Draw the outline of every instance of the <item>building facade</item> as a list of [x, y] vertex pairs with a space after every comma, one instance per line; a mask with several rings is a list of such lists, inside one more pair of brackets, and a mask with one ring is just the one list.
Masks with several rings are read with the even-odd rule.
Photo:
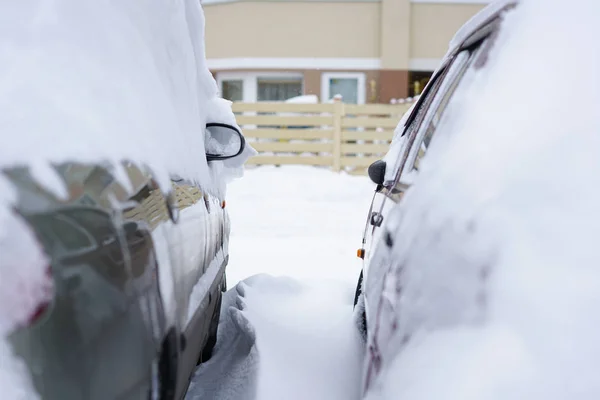
[[206, 48], [209, 67], [215, 76], [224, 97], [234, 101], [282, 101], [300, 95], [316, 95], [322, 103], [337, 95], [342, 95], [343, 101], [350, 103], [384, 103], [418, 94], [446, 52], [450, 40], [458, 28], [490, 2], [483, 0], [202, 0], [206, 19]]

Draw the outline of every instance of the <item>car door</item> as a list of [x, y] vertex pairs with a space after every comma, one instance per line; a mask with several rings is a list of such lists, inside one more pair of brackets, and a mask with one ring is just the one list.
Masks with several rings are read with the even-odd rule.
[[[376, 188], [368, 214], [363, 235], [363, 289], [366, 313], [366, 321], [368, 327], [375, 323], [371, 321], [375, 314], [374, 307], [381, 291], [385, 265], [378, 262], [372, 262], [373, 256], [377, 253], [383, 227], [392, 209], [399, 203], [410, 185], [408, 179], [400, 180], [404, 166], [413, 146], [413, 133], [418, 130], [419, 123], [424, 117], [437, 94], [448, 71], [449, 63], [443, 66], [433, 75], [418, 101], [411, 109], [411, 114], [402, 118], [407, 121], [402, 131], [397, 133], [392, 148], [398, 151], [393, 157], [386, 157], [386, 163], [385, 167], [393, 169], [393, 173], [386, 171], [384, 175], [393, 179], [385, 180]], [[372, 296], [376, 302], [371, 301]]]
[[54, 298], [47, 312], [35, 323], [14, 333], [11, 337], [15, 352], [23, 358], [30, 369], [35, 386], [44, 399], [76, 399], [139, 398], [149, 390], [152, 361], [156, 354], [154, 335], [139, 301], [139, 294], [133, 281], [126, 248], [121, 240], [121, 228], [115, 221], [113, 210], [102, 207], [97, 197], [88, 195], [90, 205], [81, 205], [82, 193], [86, 192], [85, 175], [72, 175], [64, 168], [62, 172], [71, 194], [67, 200], [54, 198], [38, 185], [25, 170], [11, 174], [20, 198], [28, 200], [19, 202], [19, 210], [36, 233], [51, 261], [51, 271], [55, 284]]
[[[398, 163], [393, 182], [386, 182], [380, 190], [390, 201], [399, 203], [393, 208], [393, 224], [399, 224], [402, 217], [401, 199], [417, 177], [420, 165], [435, 136], [441, 134], [437, 129], [459, 84], [482, 49], [480, 41], [456, 53], [440, 71], [437, 78], [429, 83], [432, 85], [424, 95], [422, 104], [413, 110], [413, 114], [408, 119], [403, 135], [406, 145]], [[394, 336], [395, 297], [400, 294], [386, 292], [386, 287], [397, 287], [391, 283], [395, 277], [389, 277], [387, 272], [392, 261], [390, 249], [394, 242], [402, 242], [402, 238], [394, 237], [388, 242], [380, 240], [376, 243], [370, 263], [370, 289], [371, 301], [366, 303], [369, 326], [374, 328], [369, 331], [369, 353], [364, 386], [366, 391], [380, 369], [385, 357], [393, 353], [392, 349], [387, 348]]]

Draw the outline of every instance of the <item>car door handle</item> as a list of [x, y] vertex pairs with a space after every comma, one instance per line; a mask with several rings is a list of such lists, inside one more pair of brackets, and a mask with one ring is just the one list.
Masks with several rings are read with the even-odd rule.
[[113, 244], [116, 240], [114, 236], [110, 236], [105, 238], [101, 242], [103, 246], [107, 246]]
[[375, 227], [379, 227], [382, 225], [383, 219], [384, 219], [382, 214], [378, 212], [373, 212], [371, 215], [370, 221], [371, 225]]

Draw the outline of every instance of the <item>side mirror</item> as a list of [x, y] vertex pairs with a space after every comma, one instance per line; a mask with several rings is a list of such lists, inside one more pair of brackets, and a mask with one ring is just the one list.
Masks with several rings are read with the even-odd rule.
[[132, 221], [128, 221], [124, 223], [124, 227], [123, 227], [125, 234], [129, 236], [132, 235], [136, 234], [138, 230], [138, 225], [136, 222]]
[[368, 167], [368, 174], [370, 178], [375, 184], [380, 185], [384, 183], [385, 178], [386, 166], [386, 162], [382, 160], [377, 160]]
[[245, 139], [239, 130], [235, 127], [231, 125], [220, 123], [208, 123], [206, 126], [207, 135], [206, 146], [206, 155], [207, 161], [224, 160], [235, 157], [241, 154], [245, 147]]

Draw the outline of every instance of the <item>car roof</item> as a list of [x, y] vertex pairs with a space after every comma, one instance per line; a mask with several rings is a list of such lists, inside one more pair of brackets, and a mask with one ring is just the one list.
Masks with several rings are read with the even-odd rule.
[[472, 17], [464, 24], [458, 30], [450, 41], [447, 56], [453, 54], [462, 47], [465, 42], [478, 31], [500, 15], [504, 11], [513, 7], [516, 6], [519, 0], [497, 0], [492, 2]]
[[402, 136], [404, 136], [408, 127], [413, 121], [421, 106], [423, 100], [435, 81], [454, 57], [462, 50], [488, 36], [493, 30], [492, 22], [496, 20], [505, 11], [514, 7], [518, 4], [519, 0], [497, 0], [492, 3], [483, 9], [464, 24], [457, 32], [450, 42], [448, 51], [444, 57], [420, 96], [407, 119], [403, 128]]

